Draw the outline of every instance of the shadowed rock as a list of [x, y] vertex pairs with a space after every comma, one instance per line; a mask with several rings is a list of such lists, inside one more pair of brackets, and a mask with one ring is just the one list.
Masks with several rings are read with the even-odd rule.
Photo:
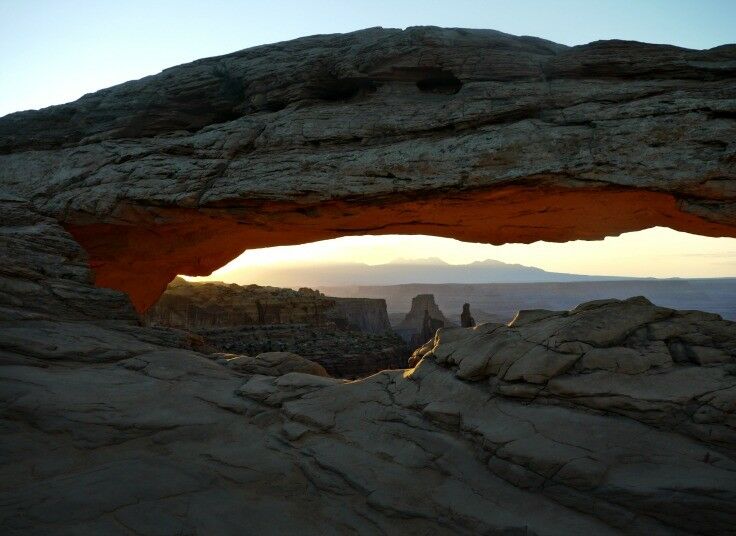
[[333, 298], [308, 288], [293, 289], [252, 285], [245, 286], [220, 282], [192, 283], [177, 277], [169, 286], [157, 303], [142, 316], [145, 324], [160, 327], [172, 327], [189, 330], [202, 337], [206, 343], [222, 352], [251, 355], [274, 351], [291, 352], [322, 365], [333, 376], [354, 378], [368, 375], [380, 370], [405, 367], [410, 352], [404, 343], [391, 329], [384, 299]]
[[333, 298], [308, 288], [293, 289], [252, 285], [227, 284], [220, 282], [190, 282], [178, 277], [171, 282], [158, 302], [142, 316], [146, 324], [181, 328], [195, 331], [204, 329], [234, 327], [248, 325], [291, 324], [304, 324], [315, 325], [336, 324], [339, 328], [377, 334], [392, 332], [386, 309], [385, 300], [360, 298]]
[[511, 323], [442, 330], [417, 353], [415, 369], [384, 372], [353, 382], [295, 372], [277, 376], [238, 373], [214, 360], [195, 338], [181, 331], [141, 327], [125, 289], [140, 312], [153, 303], [176, 273], [207, 273], [250, 247], [295, 243], [349, 234], [428, 233], [486, 242], [588, 239], [659, 224], [708, 235], [734, 236], [734, 45], [701, 51], [612, 40], [571, 48], [537, 39], [477, 30], [416, 28], [313, 37], [206, 59], [84, 97], [75, 103], [0, 118], [0, 522], [4, 534], [232, 534], [346, 534], [727, 534], [736, 526], [735, 324], [715, 315], [657, 307], [642, 299], [587, 303], [571, 311], [524, 311]]
[[[121, 339], [127, 328], [117, 325], [90, 334], [87, 356], [100, 355], [98, 363], [77, 362], [73, 350], [77, 342], [61, 338], [48, 346], [15, 340], [11, 349], [3, 344], [2, 418], [4, 461], [0, 468], [0, 519], [7, 534], [76, 532], [117, 534], [119, 523], [138, 533], [233, 532], [247, 525], [264, 534], [340, 534], [346, 528], [369, 533], [464, 534], [523, 531], [539, 534], [726, 534], [736, 521], [736, 424], [732, 418], [736, 395], [736, 324], [709, 314], [665, 309], [636, 298], [584, 304], [570, 312], [534, 311], [520, 313], [511, 326], [486, 324], [470, 328], [443, 329], [421, 352], [419, 365], [408, 371], [385, 371], [355, 382], [281, 370], [244, 376], [195, 352], [165, 346], [150, 333], [148, 344]], [[107, 344], [126, 355], [104, 355]], [[278, 516], [275, 509], [288, 509], [290, 516]], [[79, 334], [92, 325], [78, 322]]]
[[327, 371], [319, 364], [304, 358], [296, 354], [288, 352], [266, 352], [253, 357], [242, 355], [229, 357], [227, 360], [227, 366], [239, 372], [250, 374], [256, 374], [274, 376], [281, 376], [291, 372], [296, 372], [325, 377], [329, 377]]
[[710, 236], [735, 236], [734, 188], [736, 123], [734, 106], [736, 45], [701, 51], [624, 41], [602, 41], [576, 47], [492, 31], [419, 27], [402, 30], [375, 28], [342, 35], [315, 36], [200, 60], [91, 94], [69, 104], [13, 114], [0, 119], [0, 181], [3, 199], [26, 200], [35, 211], [58, 218], [89, 254], [97, 284], [128, 292], [139, 312], [151, 306], [176, 274], [205, 275], [250, 248], [299, 243], [353, 234], [420, 233], [491, 243], [593, 239], [659, 225]]
[[397, 331], [408, 341], [418, 338], [418, 344], [423, 344], [429, 337], [433, 336], [435, 331], [440, 327], [453, 325], [447, 319], [437, 305], [432, 294], [422, 294], [416, 296], [412, 299], [411, 308], [402, 321], [397, 327]]
[[468, 303], [464, 303], [461, 315], [461, 327], [467, 328], [468, 327], [475, 327], [475, 321], [470, 311], [470, 306]]

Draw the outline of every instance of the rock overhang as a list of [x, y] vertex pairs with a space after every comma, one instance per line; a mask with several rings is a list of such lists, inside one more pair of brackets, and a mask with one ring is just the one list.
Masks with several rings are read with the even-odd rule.
[[156, 75], [87, 95], [75, 103], [0, 118], [0, 181], [7, 196], [27, 201], [34, 211], [58, 219], [86, 250], [98, 284], [126, 291], [140, 311], [150, 306], [176, 274], [205, 275], [249, 248], [299, 243], [351, 234], [422, 233], [490, 243], [595, 239], [657, 225], [710, 236], [736, 236], [736, 69], [736, 45], [702, 51], [623, 41], [605, 41], [574, 47], [492, 31], [418, 27], [402, 31], [376, 28], [342, 35], [317, 36], [253, 48], [168, 69]]
[[[598, 107], [616, 118], [558, 127], [546, 115], [483, 126], [470, 123], [420, 136], [415, 129], [399, 140], [379, 132], [366, 140], [283, 145], [268, 143], [238, 157], [218, 156], [220, 149], [192, 150], [190, 138], [237, 128], [242, 117], [202, 129], [114, 138], [89, 108], [68, 114], [70, 130], [90, 128], [101, 138], [75, 142], [73, 133], [59, 146], [15, 148], [0, 159], [0, 306], [2, 369], [4, 472], [1, 515], [12, 532], [236, 532], [246, 525], [259, 533], [322, 534], [329, 529], [410, 533], [513, 532], [603, 534], [725, 533], [736, 519], [734, 455], [734, 325], [710, 314], [662, 310], [639, 299], [590, 303], [569, 312], [526, 312], [502, 330], [518, 352], [512, 368], [495, 370], [500, 353], [468, 336], [488, 328], [445, 330], [416, 369], [383, 372], [354, 383], [296, 374], [245, 377], [216, 363], [189, 333], [141, 327], [124, 294], [90, 285], [90, 263], [101, 285], [109, 275], [130, 273], [132, 280], [107, 280], [110, 286], [128, 290], [136, 304], [177, 266], [199, 271], [245, 245], [305, 240], [310, 233], [380, 232], [380, 226], [464, 236], [493, 241], [550, 236], [592, 237], [656, 223], [727, 236], [734, 229], [731, 85], [702, 74], [699, 80], [680, 73], [671, 90], [657, 99], [664, 140], [651, 139], [653, 115], [624, 117], [613, 101], [578, 102], [580, 118]], [[612, 88], [654, 83], [672, 75], [671, 56], [685, 54], [728, 67], [729, 49], [693, 53], [670, 47], [653, 47], [655, 57], [646, 60], [648, 45], [603, 44], [601, 49], [643, 47], [631, 61], [606, 60], [623, 75], [607, 79]], [[476, 152], [494, 149], [488, 127], [500, 138], [518, 130], [519, 148], [475, 165]], [[431, 99], [465, 98], [473, 83], [464, 80], [459, 92], [418, 93], [416, 83], [402, 82], [402, 90]], [[432, 29], [407, 32], [413, 38], [444, 43], [463, 32]], [[513, 333], [536, 337], [538, 364], [523, 358]], [[313, 107], [306, 103], [259, 111], [268, 127], [280, 116]], [[325, 162], [318, 177], [287, 167], [310, 156]], [[381, 149], [386, 156], [365, 172], [346, 167]], [[380, 53], [395, 35], [374, 30], [363, 34]], [[581, 46], [585, 75], [570, 82], [585, 87], [596, 72]], [[25, 138], [55, 140], [52, 123], [35, 132], [28, 126]], [[297, 47], [356, 39], [331, 36], [301, 40]], [[332, 100], [318, 110], [351, 110], [358, 102]], [[531, 164], [549, 167], [557, 160], [558, 171], [531, 175]], [[643, 81], [627, 74], [649, 64], [651, 76]], [[259, 48], [289, 56], [295, 44]], [[153, 107], [152, 125], [172, 128], [161, 114]], [[604, 330], [588, 329], [607, 308]], [[131, 135], [147, 116], [143, 111], [128, 126]], [[267, 175], [257, 170], [271, 159], [277, 164]], [[596, 129], [586, 154], [583, 132]], [[426, 142], [421, 158], [407, 150]], [[560, 362], [551, 349], [577, 360]], [[582, 153], [578, 161], [567, 154], [577, 146]], [[210, 167], [212, 160], [227, 160], [228, 166]], [[461, 175], [476, 166], [484, 175]], [[430, 119], [438, 108], [423, 108]], [[369, 92], [355, 99], [381, 97]]]

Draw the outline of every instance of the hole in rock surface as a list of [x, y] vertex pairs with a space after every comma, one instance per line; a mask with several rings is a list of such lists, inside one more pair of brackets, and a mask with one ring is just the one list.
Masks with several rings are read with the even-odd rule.
[[450, 71], [440, 70], [428, 71], [425, 77], [417, 81], [416, 84], [420, 91], [425, 92], [443, 94], [454, 94], [460, 91], [463, 85], [461, 81], [453, 75]]
[[353, 78], [338, 78], [333, 76], [329, 76], [312, 83], [309, 89], [313, 97], [321, 100], [335, 102], [350, 100], [360, 95], [373, 92], [376, 88], [376, 83], [369, 79]]
[[[96, 285], [126, 292], [139, 312], [144, 312], [154, 303], [177, 274], [206, 275], [223, 266], [247, 249], [300, 244], [344, 236], [397, 234], [428, 235], [492, 244], [600, 240], [607, 236], [659, 226], [704, 236], [725, 237], [734, 235], [734, 228], [682, 210], [682, 205], [670, 194], [631, 188], [572, 188], [515, 185], [486, 191], [466, 190], [433, 193], [417, 197], [398, 196], [353, 202], [334, 200], [317, 203], [243, 201], [238, 207], [213, 207], [206, 210], [166, 207], [144, 207], [132, 211], [124, 223], [77, 223], [64, 226], [88, 253]], [[397, 179], [401, 179], [401, 169], [390, 170]]]

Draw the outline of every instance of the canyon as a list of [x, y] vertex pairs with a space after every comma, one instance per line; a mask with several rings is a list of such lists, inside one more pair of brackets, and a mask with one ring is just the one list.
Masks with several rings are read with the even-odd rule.
[[728, 320], [736, 320], [736, 278], [713, 278], [709, 279], [649, 279], [637, 280], [516, 283], [470, 283], [334, 286], [317, 287], [319, 290], [332, 296], [380, 298], [386, 301], [390, 322], [397, 326], [404, 318], [405, 304], [418, 294], [431, 294], [435, 297], [438, 307], [446, 312], [450, 321], [460, 324], [459, 312], [464, 303], [469, 302], [478, 321], [510, 322], [519, 309], [549, 309], [572, 308], [582, 302], [608, 298], [623, 299], [642, 294], [655, 303], [676, 309], [695, 309], [719, 314]]
[[736, 524], [736, 323], [714, 314], [660, 307], [641, 297], [589, 302], [569, 310], [523, 310], [510, 322], [440, 329], [413, 354], [410, 368], [383, 371], [355, 381], [325, 376], [321, 369], [290, 355], [224, 356], [187, 329], [146, 325], [140, 319], [177, 275], [206, 275], [249, 248], [293, 244], [352, 234], [421, 233], [487, 243], [588, 240], [658, 225], [709, 236], [736, 236], [736, 44], [701, 50], [614, 40], [574, 47], [494, 31], [416, 27], [308, 37], [197, 61], [85, 96], [74, 103], [0, 117], [0, 520], [5, 534], [540, 534], [729, 534]]
[[315, 325], [331, 323], [341, 328], [367, 333], [380, 334], [391, 331], [385, 300], [378, 298], [352, 298], [330, 297], [309, 288], [293, 289], [252, 285], [246, 286], [218, 282], [192, 283], [178, 277], [169, 284], [159, 300], [142, 316], [148, 325], [159, 325], [187, 329], [193, 331], [214, 327], [223, 327], [247, 325], [288, 324], [301, 323]]
[[385, 300], [364, 298], [333, 298], [308, 288], [292, 289], [252, 285], [244, 286], [216, 282], [192, 283], [178, 277], [170, 283], [162, 296], [142, 317], [146, 325], [184, 329], [198, 335], [215, 351], [256, 356], [265, 352], [290, 352], [320, 364], [333, 376], [354, 379], [387, 369], [405, 368], [409, 357], [409, 349], [390, 327]]

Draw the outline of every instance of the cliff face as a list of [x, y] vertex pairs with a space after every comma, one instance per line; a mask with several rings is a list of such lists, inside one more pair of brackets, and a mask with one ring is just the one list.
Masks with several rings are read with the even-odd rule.
[[304, 324], [318, 326], [333, 322], [338, 328], [378, 334], [392, 331], [388, 320], [385, 299], [333, 298], [325, 296], [318, 291], [302, 288], [297, 291], [291, 289], [253, 285], [246, 286], [216, 282], [208, 283], [191, 283], [177, 277], [167, 288], [160, 300], [142, 316], [146, 324], [174, 327], [198, 331], [204, 329], [251, 325], [286, 324]]
[[373, 334], [391, 333], [392, 329], [389, 321], [385, 299], [359, 298], [332, 298], [334, 305], [326, 313], [326, 318], [335, 322], [338, 326]]
[[316, 291], [305, 289], [296, 290], [253, 285], [245, 286], [217, 282], [209, 283], [190, 283], [178, 277], [169, 285], [159, 301], [142, 316], [147, 324], [183, 328], [196, 331], [201, 329], [256, 324], [279, 324], [298, 323], [316, 325], [325, 323], [325, 312], [334, 307], [335, 302]]
[[220, 351], [255, 356], [264, 352], [292, 352], [320, 364], [334, 377], [357, 378], [382, 370], [406, 367], [410, 351], [404, 341], [395, 334], [389, 324], [385, 301], [381, 299], [331, 298], [311, 289], [303, 288], [298, 290], [252, 285], [245, 286], [220, 283], [191, 283], [177, 277], [169, 286], [158, 302], [142, 316], [147, 325], [179, 328], [191, 331], [202, 337], [205, 343]]
[[400, 325], [398, 326], [403, 329], [421, 329], [425, 315], [425, 311], [428, 312], [430, 318], [440, 321], [449, 328], [451, 324], [447, 319], [437, 305], [433, 294], [421, 294], [416, 296], [412, 299], [411, 308]]
[[422, 294], [415, 296], [412, 300], [411, 308], [396, 329], [397, 333], [411, 346], [415, 348], [425, 342], [434, 335], [434, 332], [441, 327], [453, 327], [454, 325], [444, 315], [435, 302], [434, 295], [430, 294]]

